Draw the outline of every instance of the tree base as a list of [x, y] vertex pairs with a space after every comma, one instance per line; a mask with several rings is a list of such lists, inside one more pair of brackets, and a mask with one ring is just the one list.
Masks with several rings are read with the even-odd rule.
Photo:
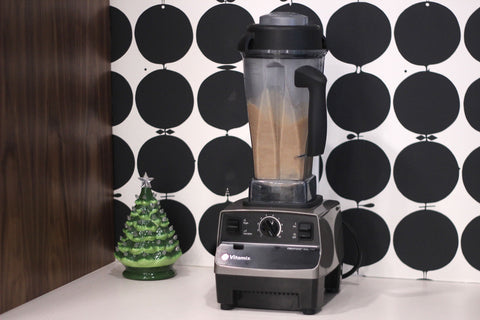
[[135, 280], [147, 280], [145, 281], [154, 280], [161, 280], [171, 278], [177, 273], [171, 268], [171, 264], [167, 266], [156, 267], [148, 268], [143, 268], [131, 267], [125, 266], [126, 270], [122, 273], [125, 278]]

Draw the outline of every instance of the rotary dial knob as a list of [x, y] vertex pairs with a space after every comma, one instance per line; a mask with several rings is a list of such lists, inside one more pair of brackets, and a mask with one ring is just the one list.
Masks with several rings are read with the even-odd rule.
[[260, 233], [266, 236], [271, 237], [276, 237], [280, 234], [281, 230], [281, 225], [280, 221], [276, 218], [272, 216], [265, 216], [259, 223], [259, 229]]

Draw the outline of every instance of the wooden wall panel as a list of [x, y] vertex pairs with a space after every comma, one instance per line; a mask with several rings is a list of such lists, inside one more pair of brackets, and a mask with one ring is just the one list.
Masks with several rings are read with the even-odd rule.
[[113, 226], [112, 171], [109, 39], [109, 0], [44, 0], [40, 1], [18, 0], [1, 0], [0, 5], [0, 308], [1, 313], [113, 261]]

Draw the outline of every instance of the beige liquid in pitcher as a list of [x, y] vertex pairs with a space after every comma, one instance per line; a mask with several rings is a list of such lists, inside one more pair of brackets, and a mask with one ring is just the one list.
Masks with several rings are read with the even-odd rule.
[[254, 170], [255, 178], [260, 179], [278, 179], [279, 173], [278, 148], [275, 130], [275, 125], [273, 117], [273, 113], [271, 108], [263, 108], [261, 109], [250, 103], [247, 104], [252, 143], [254, 166]]
[[291, 107], [286, 108], [282, 105], [272, 105], [271, 101], [280, 101], [277, 99], [271, 99], [271, 93], [266, 92], [262, 98], [260, 107], [248, 102], [248, 112], [253, 151], [255, 179], [277, 179], [302, 180], [311, 175], [312, 158], [305, 156], [306, 145], [308, 129], [308, 121], [307, 117], [297, 118]]

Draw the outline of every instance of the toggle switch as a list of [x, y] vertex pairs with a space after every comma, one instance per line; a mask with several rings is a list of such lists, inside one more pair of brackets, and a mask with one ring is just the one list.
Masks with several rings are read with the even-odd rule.
[[240, 220], [235, 218], [229, 218], [228, 220], [227, 218], [226, 228], [228, 233], [240, 233]]
[[298, 238], [302, 240], [311, 240], [313, 237], [313, 225], [312, 223], [308, 223], [302, 222], [298, 224]]

